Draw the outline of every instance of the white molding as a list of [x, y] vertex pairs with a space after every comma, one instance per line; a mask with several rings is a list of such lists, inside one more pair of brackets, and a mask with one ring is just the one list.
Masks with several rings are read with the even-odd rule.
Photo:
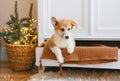
[[120, 41], [120, 37], [118, 36], [114, 37], [104, 36], [105, 37], [98, 35], [100, 36], [88, 36], [84, 37], [86, 36], [83, 37], [83, 36], [80, 38], [75, 38], [75, 40], [85, 40], [90, 41], [88, 40], [93, 41]]
[[[38, 45], [41, 45], [44, 40], [44, 27], [43, 29], [45, 22], [44, 24], [45, 19], [44, 16], [45, 18], [44, 11], [45, 2], [44, 1], [46, 0], [37, 0], [38, 2], [37, 1], [38, 4]], [[39, 7], [40, 4], [42, 6]]]
[[[97, 0], [98, 2], [97, 1], [98, 7], [97, 5], [98, 11], [98, 30], [103, 30], [101, 29], [105, 30], [103, 29], [110, 30], [116, 30], [120, 29], [120, 24], [119, 26], [113, 25], [114, 26], [108, 25], [100, 26], [100, 1], [102, 0]], [[107, 28], [106, 29], [106, 27], [107, 27]], [[118, 29], [118, 27], [119, 27], [119, 28]]]
[[91, 37], [93, 34], [93, 0], [90, 0], [90, 7], [89, 5], [90, 9], [89, 11], [90, 11], [89, 24], [90, 22], [89, 34]]
[[[98, 30], [102, 31], [103, 30], [108, 30], [106, 31], [111, 30], [118, 30], [119, 29], [120, 31], [120, 26], [114, 26], [108, 25], [104, 26], [106, 25], [102, 26], [100, 24], [100, 0], [98, 0], [97, 5], [98, 3], [97, 9], [98, 7], [98, 14], [97, 12], [98, 17], [97, 22], [98, 20]], [[118, 29], [118, 27], [119, 27], [119, 28]]]
[[99, 16], [101, 16], [100, 12], [101, 14], [100, 10], [101, 6], [100, 1], [102, 0], [91, 0], [91, 25], [92, 29], [91, 27], [92, 32], [92, 36], [104, 36], [102, 37], [106, 36], [110, 36], [112, 38], [113, 36], [113, 39], [115, 35], [116, 36], [120, 37], [120, 31], [119, 33], [120, 29], [120, 26], [110, 25], [109, 24], [104, 26], [101, 26], [100, 19], [101, 21], [101, 17]]

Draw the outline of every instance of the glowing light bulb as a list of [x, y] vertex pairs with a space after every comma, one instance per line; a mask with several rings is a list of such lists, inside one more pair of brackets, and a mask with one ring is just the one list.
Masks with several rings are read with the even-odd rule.
[[34, 22], [37, 22], [37, 20], [34, 20]]

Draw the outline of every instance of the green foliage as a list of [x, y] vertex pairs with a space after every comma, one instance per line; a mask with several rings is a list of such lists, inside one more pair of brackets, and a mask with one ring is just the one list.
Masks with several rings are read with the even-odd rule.
[[7, 22], [6, 23], [9, 27], [0, 32], [0, 37], [1, 35], [4, 39], [6, 43], [15, 44], [15, 43], [20, 44], [31, 44], [29, 43], [33, 44], [37, 43], [37, 30], [34, 28], [33, 27], [32, 23], [33, 25], [32, 16], [32, 11], [33, 3], [31, 3], [29, 14], [29, 17], [26, 17], [19, 19], [18, 15], [17, 6], [17, 1], [15, 1], [15, 17], [14, 15], [10, 15], [10, 20]]
[[22, 27], [26, 27], [30, 26], [31, 22], [30, 23], [30, 18], [23, 18], [21, 19], [20, 20], [20, 26]]

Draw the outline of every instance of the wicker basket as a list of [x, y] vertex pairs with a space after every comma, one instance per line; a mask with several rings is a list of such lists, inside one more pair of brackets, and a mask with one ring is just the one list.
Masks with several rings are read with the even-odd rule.
[[34, 45], [35, 44], [29, 45], [18, 45], [6, 44], [6, 50], [8, 57], [8, 59], [13, 70], [16, 71], [26, 71], [32, 69], [34, 65], [35, 61], [35, 49], [37, 45], [36, 44]]

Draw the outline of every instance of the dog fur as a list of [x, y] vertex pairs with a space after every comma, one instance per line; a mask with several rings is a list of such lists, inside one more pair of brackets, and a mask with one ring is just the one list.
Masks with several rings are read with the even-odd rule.
[[73, 28], [74, 27], [76, 27], [77, 26], [75, 21], [68, 19], [59, 19], [59, 20], [54, 17], [51, 17], [51, 21], [54, 27], [54, 33], [51, 38], [46, 41], [44, 45], [49, 47], [50, 49], [55, 55], [57, 59], [60, 63], [63, 63], [64, 61], [64, 57], [62, 55], [61, 49], [59, 48], [67, 48], [67, 52], [70, 54], [72, 54], [74, 52], [75, 42], [73, 38], [71, 37], [70, 32]]

